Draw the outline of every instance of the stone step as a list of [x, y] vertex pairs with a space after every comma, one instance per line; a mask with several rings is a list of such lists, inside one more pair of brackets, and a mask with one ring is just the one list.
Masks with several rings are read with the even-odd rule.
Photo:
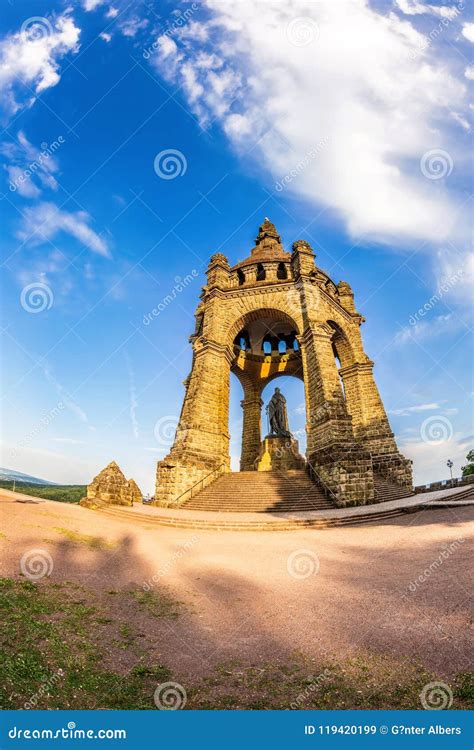
[[178, 514], [172, 517], [138, 513], [134, 516], [133, 511], [121, 510], [118, 506], [112, 507], [106, 507], [100, 511], [116, 518], [130, 522], [132, 516], [134, 522], [143, 522], [148, 526], [150, 525], [207, 530], [248, 531], [292, 531], [304, 528], [324, 529], [329, 527], [362, 524], [389, 519], [401, 515], [406, 512], [415, 512], [419, 510], [396, 509], [383, 512], [379, 511], [361, 516], [356, 514], [340, 518], [296, 519], [266, 518], [261, 520], [246, 520], [244, 515], [241, 521], [234, 520], [216, 519], [210, 514], [209, 519], [183, 517]]
[[303, 470], [293, 470], [286, 472], [255, 472], [251, 471], [226, 473], [181, 506], [187, 510], [208, 510], [214, 512], [254, 512], [258, 513], [318, 510], [322, 510], [332, 507], [324, 495]]

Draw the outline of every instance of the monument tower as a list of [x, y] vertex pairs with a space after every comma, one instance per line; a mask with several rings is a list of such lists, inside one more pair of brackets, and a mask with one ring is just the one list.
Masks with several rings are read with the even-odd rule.
[[[275, 226], [266, 218], [260, 229], [249, 257], [232, 267], [221, 252], [212, 256], [207, 271], [207, 279], [195, 315], [195, 330], [190, 339], [193, 349], [192, 369], [185, 383], [186, 391], [174, 443], [168, 455], [158, 463], [155, 502], [161, 505], [186, 503], [191, 487], [205, 487], [230, 469], [228, 412], [231, 370], [238, 377], [244, 390], [241, 471], [262, 469], [261, 393], [267, 384], [282, 374], [302, 379], [305, 391], [307, 447], [306, 461], [312, 477], [338, 506], [374, 503], [374, 475], [410, 491], [412, 485], [411, 462], [399, 453], [373, 374], [373, 363], [364, 352], [360, 329], [364, 319], [356, 310], [352, 290], [347, 282], [334, 283], [325, 272], [315, 265], [315, 254], [306, 240], [294, 241], [291, 253], [285, 251]], [[273, 468], [271, 454], [267, 470]], [[285, 441], [284, 428], [278, 437]]]

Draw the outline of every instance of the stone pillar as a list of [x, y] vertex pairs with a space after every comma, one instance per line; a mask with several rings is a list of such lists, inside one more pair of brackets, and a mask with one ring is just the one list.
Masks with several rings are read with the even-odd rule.
[[277, 281], [278, 262], [270, 262], [266, 261], [264, 265], [265, 268], [266, 278], [267, 281]]
[[330, 445], [336, 440], [353, 440], [351, 419], [345, 406], [343, 394], [331, 342], [333, 331], [327, 324], [314, 324], [309, 326], [300, 338], [300, 343], [302, 354], [305, 384], [307, 424], [307, 449], [309, 453], [315, 449]]
[[261, 439], [261, 409], [263, 405], [263, 400], [261, 399], [259, 389], [254, 386], [245, 386], [244, 393], [244, 398], [241, 402], [243, 414], [242, 449], [241, 454], [240, 471], [249, 471], [255, 469], [255, 462], [259, 455]]
[[346, 408], [331, 342], [333, 331], [329, 325], [323, 323], [318, 325], [312, 324], [308, 326], [300, 340], [303, 362], [306, 398], [307, 426], [307, 458], [315, 473], [332, 493], [331, 497], [339, 506], [367, 504], [374, 501], [374, 489], [371, 456], [355, 439], [352, 427], [352, 420]]
[[367, 357], [364, 362], [358, 362], [343, 368], [339, 372], [344, 384], [347, 408], [352, 417], [354, 433], [355, 437], [371, 454], [374, 469], [401, 486], [411, 488], [412, 484], [411, 462], [402, 456], [399, 452], [376, 384], [373, 375], [373, 362]]
[[[166, 505], [172, 504], [187, 490], [201, 480], [210, 481], [217, 477], [211, 473], [222, 473], [230, 469], [228, 420], [230, 364], [232, 356], [227, 348], [199, 337], [194, 342], [194, 359], [174, 443], [168, 456], [158, 463], [156, 485], [155, 504]], [[184, 496], [183, 502], [189, 497]]]
[[245, 275], [245, 279], [246, 283], [255, 284], [257, 281], [257, 267], [256, 265], [254, 266], [248, 266], [243, 269]]

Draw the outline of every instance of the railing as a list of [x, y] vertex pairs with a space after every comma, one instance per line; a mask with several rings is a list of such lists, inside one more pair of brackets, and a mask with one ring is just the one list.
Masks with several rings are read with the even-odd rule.
[[[219, 474], [222, 473], [221, 470], [227, 463], [223, 462], [221, 464], [199, 480], [193, 485], [182, 493], [178, 497], [173, 499], [172, 505], [181, 505], [183, 502], [183, 498], [190, 493], [190, 497], [185, 499], [190, 499], [194, 496], [196, 488], [199, 487], [198, 492], [204, 489], [204, 482], [211, 477], [217, 473], [216, 479]], [[212, 481], [207, 482], [205, 486], [208, 486]]]
[[320, 486], [323, 491], [330, 499], [335, 505], [338, 505], [338, 499], [335, 494], [324, 481], [320, 475], [309, 461], [306, 460], [305, 464], [307, 473], [313, 481]]

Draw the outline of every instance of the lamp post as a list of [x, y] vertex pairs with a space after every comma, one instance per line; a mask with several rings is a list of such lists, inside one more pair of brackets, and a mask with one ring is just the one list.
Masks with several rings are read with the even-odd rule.
[[449, 459], [446, 464], [448, 467], [450, 471], [451, 482], [452, 484], [453, 477], [452, 473], [453, 461], [450, 459]]

